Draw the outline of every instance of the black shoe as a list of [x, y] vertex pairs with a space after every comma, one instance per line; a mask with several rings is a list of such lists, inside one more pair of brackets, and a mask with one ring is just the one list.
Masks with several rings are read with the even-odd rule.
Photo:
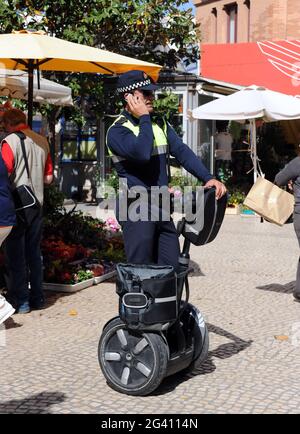
[[45, 301], [41, 301], [37, 302], [30, 302], [30, 308], [33, 310], [41, 310], [46, 308], [46, 306]]

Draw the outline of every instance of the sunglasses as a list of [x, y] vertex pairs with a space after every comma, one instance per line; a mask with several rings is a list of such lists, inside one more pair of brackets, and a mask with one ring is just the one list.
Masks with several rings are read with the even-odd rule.
[[154, 96], [154, 92], [151, 90], [141, 90], [144, 96], [147, 97]]

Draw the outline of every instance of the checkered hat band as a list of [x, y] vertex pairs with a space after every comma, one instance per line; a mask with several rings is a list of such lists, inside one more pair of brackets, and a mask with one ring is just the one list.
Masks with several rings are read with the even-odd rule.
[[143, 81], [137, 82], [128, 86], [122, 87], [123, 88], [118, 88], [117, 91], [118, 93], [122, 93], [129, 92], [134, 90], [151, 84], [151, 80], [149, 79]]

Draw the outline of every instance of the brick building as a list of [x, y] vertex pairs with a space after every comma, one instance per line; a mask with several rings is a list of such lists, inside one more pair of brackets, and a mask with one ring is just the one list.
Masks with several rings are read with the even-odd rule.
[[[196, 10], [196, 23], [200, 26], [201, 36], [201, 64], [199, 74], [209, 80], [214, 80], [241, 86], [258, 85], [283, 93], [300, 97], [300, 28], [299, 24], [300, 14], [300, 0], [193, 0]], [[263, 169], [272, 181], [272, 175], [270, 171], [271, 166], [276, 172], [290, 155], [284, 153], [287, 148], [284, 143], [294, 145], [299, 144], [300, 128], [300, 120], [272, 126], [273, 131], [277, 128], [275, 137], [268, 127], [264, 126], [265, 142], [261, 150], [270, 148], [266, 158], [262, 150], [259, 155]], [[215, 125], [214, 122], [209, 126], [213, 136], [215, 129]], [[270, 160], [270, 154], [274, 154], [274, 161]], [[275, 147], [276, 136], [279, 142]], [[215, 96], [206, 94], [208, 98]]]
[[234, 1], [228, 0], [194, 0], [196, 11], [196, 22], [200, 24], [201, 28], [201, 43], [208, 44], [254, 42], [264, 40], [281, 40], [296, 39], [300, 38], [300, 30], [299, 21], [300, 15], [299, 0], [238, 0]]
[[253, 84], [264, 86], [276, 91], [292, 95], [300, 95], [300, 30], [299, 21], [300, 15], [299, 0], [194, 0], [196, 11], [196, 22], [200, 25], [201, 35], [201, 75], [208, 78], [242, 86], [247, 86]]

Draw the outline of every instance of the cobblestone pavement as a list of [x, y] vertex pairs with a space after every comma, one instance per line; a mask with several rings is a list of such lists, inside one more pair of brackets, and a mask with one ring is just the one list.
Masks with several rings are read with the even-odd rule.
[[203, 247], [192, 247], [191, 256], [195, 270], [190, 280], [191, 292], [191, 301], [201, 309], [208, 324], [210, 335], [210, 348], [209, 357], [199, 374], [191, 378], [178, 374], [165, 380], [150, 397], [131, 397], [117, 393], [107, 386], [98, 366], [97, 347], [103, 324], [117, 313], [117, 300], [113, 283], [105, 283], [68, 295], [47, 292], [49, 306], [45, 310], [32, 312], [26, 315], [15, 315], [6, 322], [0, 333], [0, 357], [1, 361], [0, 392], [0, 413], [161, 413], [300, 413], [300, 304], [293, 300], [292, 293], [298, 256], [298, 247], [291, 223], [280, 228], [255, 218], [244, 218], [240, 216], [226, 216], [221, 232], [215, 242]]

